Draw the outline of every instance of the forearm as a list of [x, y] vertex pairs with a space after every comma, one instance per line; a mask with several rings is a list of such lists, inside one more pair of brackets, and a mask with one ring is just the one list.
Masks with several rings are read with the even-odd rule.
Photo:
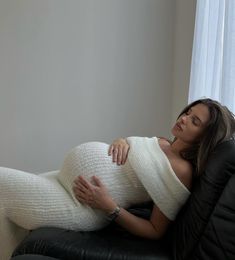
[[147, 220], [136, 216], [132, 214], [126, 210], [122, 208], [121, 208], [120, 212], [118, 216], [115, 220], [115, 222], [128, 231], [133, 234], [139, 236], [151, 239], [159, 239], [161, 236], [161, 234], [155, 229], [150, 220]]

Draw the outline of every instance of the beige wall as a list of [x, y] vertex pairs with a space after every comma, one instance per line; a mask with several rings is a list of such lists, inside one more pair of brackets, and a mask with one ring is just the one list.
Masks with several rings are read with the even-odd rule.
[[191, 57], [193, 41], [194, 26], [195, 18], [196, 4], [196, 0], [176, 0], [175, 21], [175, 27], [174, 31], [175, 35], [174, 40], [175, 40], [174, 47], [174, 53], [173, 84], [172, 107], [172, 123], [174, 122], [178, 114], [187, 103], [188, 101], [188, 94], [190, 77]]
[[137, 135], [142, 136], [164, 135], [168, 132], [172, 115], [173, 56], [175, 12], [177, 1], [169, 0], [25, 0], [16, 1], [0, 0], [0, 76], [1, 80], [0, 111], [1, 124], [0, 147], [0, 165], [34, 172], [58, 169], [61, 165], [65, 153], [72, 147], [83, 142], [97, 140], [108, 142], [119, 136]]
[[170, 127], [174, 117], [187, 101], [195, 8], [196, 0], [66, 0], [24, 0], [18, 1], [0, 0], [0, 76], [1, 80], [0, 111], [1, 124], [0, 147], [0, 165], [35, 172], [40, 172], [60, 168], [65, 153], [72, 147], [83, 142], [97, 140], [108, 142], [119, 136], [137, 135], [142, 136], [168, 136]]

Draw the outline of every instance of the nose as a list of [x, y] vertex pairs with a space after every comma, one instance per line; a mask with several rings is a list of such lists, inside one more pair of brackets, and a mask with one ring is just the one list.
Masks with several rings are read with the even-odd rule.
[[187, 119], [187, 115], [183, 115], [181, 118], [181, 121], [184, 125], [186, 123]]

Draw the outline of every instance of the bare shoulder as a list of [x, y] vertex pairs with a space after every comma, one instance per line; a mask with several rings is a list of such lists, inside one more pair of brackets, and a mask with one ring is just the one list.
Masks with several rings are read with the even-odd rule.
[[175, 173], [181, 182], [190, 190], [192, 185], [193, 171], [193, 167], [190, 162], [181, 158], [175, 158], [171, 163], [173, 169]]
[[190, 162], [177, 155], [171, 151], [170, 147], [170, 143], [166, 139], [162, 138], [159, 140], [159, 144], [162, 150], [166, 155], [168, 158], [172, 168], [175, 173], [180, 181], [189, 189], [191, 189], [193, 176], [193, 168]]

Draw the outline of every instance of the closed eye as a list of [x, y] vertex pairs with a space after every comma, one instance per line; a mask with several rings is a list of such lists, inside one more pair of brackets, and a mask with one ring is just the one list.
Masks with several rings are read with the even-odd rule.
[[[201, 124], [201, 120], [196, 116], [192, 115], [191, 119], [193, 124], [196, 126], [200, 126]], [[191, 107], [190, 109], [188, 109], [185, 113], [185, 115], [190, 115], [192, 111]]]
[[198, 119], [194, 117], [192, 118], [192, 122], [195, 126], [199, 126], [200, 124], [198, 120], [196, 120]]

